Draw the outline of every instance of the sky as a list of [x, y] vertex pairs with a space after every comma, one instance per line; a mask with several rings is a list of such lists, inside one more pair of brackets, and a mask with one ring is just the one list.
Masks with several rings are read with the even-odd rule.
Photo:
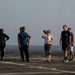
[[19, 29], [21, 26], [25, 26], [26, 28], [26, 32], [31, 35], [32, 39], [31, 37], [30, 44], [33, 45], [42, 45], [44, 44], [44, 40], [41, 37], [42, 33], [43, 35], [43, 30], [46, 29], [51, 30], [51, 36], [52, 34], [55, 40], [53, 44], [54, 45], [59, 45], [59, 41], [62, 29], [62, 27], [65, 23], [68, 27], [71, 27], [73, 31], [74, 34], [75, 32], [75, 0], [0, 0], [0, 28], [3, 28], [5, 32], [10, 38], [10, 39], [11, 40], [7, 41], [7, 45], [17, 45], [17, 36], [19, 32]]

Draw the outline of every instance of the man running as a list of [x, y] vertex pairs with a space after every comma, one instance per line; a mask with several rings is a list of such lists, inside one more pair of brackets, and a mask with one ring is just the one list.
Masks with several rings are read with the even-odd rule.
[[6, 45], [6, 41], [9, 40], [9, 36], [5, 34], [3, 29], [0, 29], [0, 45], [1, 57], [1, 61], [3, 59], [4, 55], [4, 50]]
[[68, 53], [68, 51], [70, 43], [70, 33], [67, 29], [67, 25], [63, 25], [63, 31], [61, 33], [60, 41], [60, 45], [62, 45], [62, 49], [64, 53], [64, 57], [63, 62], [68, 62], [68, 57], [67, 59]]
[[51, 62], [51, 50], [52, 44], [50, 43], [54, 42], [54, 39], [52, 35], [51, 36], [51, 31], [49, 30], [44, 30], [43, 32], [45, 33], [42, 35], [42, 39], [43, 37], [45, 41], [44, 50], [45, 48], [46, 57], [48, 62]]
[[21, 58], [23, 62], [24, 60], [24, 53], [26, 56], [26, 61], [29, 62], [29, 48], [28, 50], [30, 43], [30, 36], [29, 36], [27, 32], [26, 34], [26, 28], [24, 27], [22, 27], [22, 32], [18, 34], [18, 44], [21, 49]]
[[71, 43], [70, 44], [70, 60], [74, 60], [74, 52], [73, 48], [74, 44], [74, 36], [71, 28], [68, 28], [69, 33], [70, 31], [70, 37], [71, 35], [70, 39]]

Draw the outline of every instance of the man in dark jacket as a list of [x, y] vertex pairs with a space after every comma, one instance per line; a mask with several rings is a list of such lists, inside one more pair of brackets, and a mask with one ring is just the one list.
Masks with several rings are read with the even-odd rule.
[[9, 40], [9, 36], [5, 34], [3, 29], [0, 29], [0, 45], [1, 57], [1, 61], [3, 59], [5, 46], [6, 46], [6, 41]]

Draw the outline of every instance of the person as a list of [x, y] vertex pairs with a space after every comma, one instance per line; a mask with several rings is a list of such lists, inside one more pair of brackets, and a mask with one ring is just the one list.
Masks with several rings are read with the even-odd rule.
[[70, 60], [74, 60], [74, 52], [73, 48], [74, 44], [74, 36], [71, 28], [68, 28], [69, 33], [70, 31], [70, 37], [71, 35], [70, 40], [71, 38], [70, 43], [71, 41], [70, 46]]
[[54, 39], [52, 35], [51, 36], [51, 31], [49, 30], [44, 30], [43, 32], [45, 33], [42, 35], [42, 39], [43, 37], [45, 41], [44, 47], [46, 56], [48, 62], [51, 62], [51, 50], [52, 44], [50, 43], [54, 42]]
[[67, 29], [67, 25], [63, 25], [63, 31], [61, 33], [60, 41], [60, 45], [62, 45], [62, 49], [64, 53], [64, 57], [63, 62], [68, 62], [68, 57], [67, 59], [68, 53], [70, 42], [70, 34], [68, 30]]
[[9, 40], [9, 36], [6, 34], [5, 34], [3, 29], [0, 29], [0, 45], [1, 57], [1, 61], [3, 59], [4, 55], [4, 50], [6, 46], [6, 41]]
[[[21, 56], [20, 60], [22, 61], [21, 51], [21, 47], [18, 45], [19, 46], [20, 54], [20, 58]], [[19, 31], [20, 29], [20, 31], [18, 35], [20, 35], [21, 32], [22, 34], [22, 27], [20, 27]], [[18, 41], [18, 44], [20, 43], [19, 39]]]
[[24, 27], [22, 27], [22, 32], [18, 34], [18, 44], [21, 49], [21, 58], [23, 62], [24, 60], [24, 53], [26, 56], [26, 61], [29, 62], [29, 50], [30, 40], [30, 36], [29, 36], [27, 32], [26, 34], [26, 28]]

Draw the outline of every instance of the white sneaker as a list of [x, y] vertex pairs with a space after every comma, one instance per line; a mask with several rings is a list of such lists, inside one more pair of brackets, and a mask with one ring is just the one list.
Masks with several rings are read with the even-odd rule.
[[51, 61], [52, 60], [48, 60], [49, 64]]
[[64, 62], [70, 62], [68, 60], [64, 60]]

